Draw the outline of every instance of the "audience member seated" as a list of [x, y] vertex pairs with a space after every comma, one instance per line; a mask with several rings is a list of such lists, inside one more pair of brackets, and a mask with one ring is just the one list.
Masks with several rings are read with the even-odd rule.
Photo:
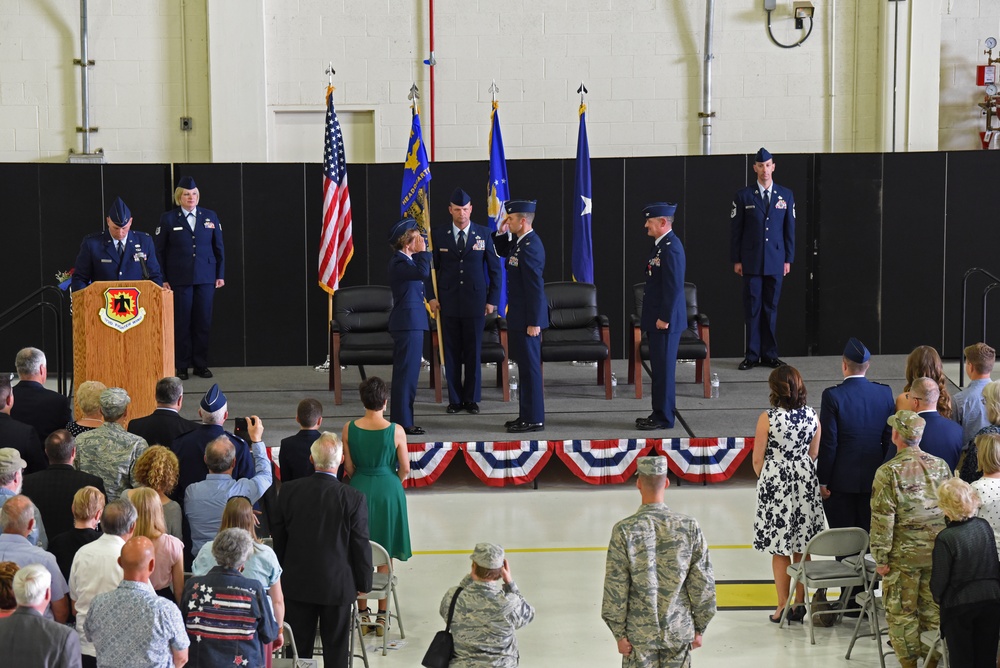
[[[283, 626], [285, 606], [281, 582], [282, 569], [272, 548], [262, 543], [256, 534], [253, 509], [248, 499], [241, 497], [233, 497], [226, 505], [220, 526], [220, 533], [231, 528], [241, 529], [247, 532], [253, 540], [253, 550], [245, 562], [242, 572], [245, 577], [256, 580], [266, 589], [273, 614], [279, 629]], [[195, 576], [204, 575], [218, 564], [212, 551], [214, 540], [208, 542], [202, 547], [193, 563], [192, 572]], [[265, 656], [269, 656], [270, 650], [277, 648], [265, 646]]]
[[[932, 379], [925, 376], [912, 381], [910, 391], [906, 393], [909, 403], [908, 410], [914, 411], [924, 419], [926, 424], [920, 444], [922, 450], [944, 460], [954, 473], [965, 445], [962, 439], [962, 427], [955, 422], [940, 415], [936, 410], [939, 394], [938, 384]], [[891, 459], [894, 453], [890, 453], [886, 460]]]
[[0, 378], [0, 444], [17, 449], [22, 457], [27, 463], [26, 473], [29, 474], [46, 469], [47, 464], [41, 442], [35, 429], [29, 425], [14, 419], [10, 415], [14, 399], [10, 381], [5, 373]]
[[[180, 469], [178, 483], [170, 497], [183, 505], [186, 492], [188, 486], [204, 480], [208, 472], [204, 462], [206, 446], [212, 441], [222, 436], [226, 436], [234, 446], [236, 453], [234, 478], [251, 478], [254, 474], [254, 462], [248, 445], [240, 438], [225, 430], [223, 425], [228, 417], [228, 403], [224, 394], [215, 383], [204, 396], [200, 402], [199, 415], [204, 424], [196, 425], [194, 430], [175, 439], [171, 448], [178, 458]], [[185, 543], [189, 542], [185, 536]]]
[[209, 472], [206, 479], [188, 487], [185, 496], [185, 514], [191, 533], [191, 555], [196, 556], [203, 545], [217, 534], [225, 506], [229, 499], [236, 496], [243, 496], [256, 503], [272, 483], [271, 464], [267, 457], [265, 445], [262, 441], [263, 426], [259, 416], [247, 417], [249, 435], [252, 443], [255, 472], [252, 478], [233, 479], [233, 471], [235, 464], [235, 449], [227, 436], [223, 435], [209, 443], [205, 451], [205, 465]]
[[24, 348], [17, 353], [15, 363], [19, 381], [13, 389], [14, 403], [10, 414], [14, 419], [33, 426], [42, 442], [54, 431], [63, 427], [72, 420], [69, 400], [59, 393], [44, 387], [47, 377], [47, 364], [45, 355], [41, 350], [34, 348]]
[[953, 418], [953, 408], [952, 399], [947, 389], [947, 378], [943, 370], [943, 365], [940, 357], [936, 350], [930, 346], [923, 345], [914, 349], [907, 358], [905, 372], [906, 383], [901, 394], [896, 397], [896, 410], [910, 410], [910, 402], [906, 397], [906, 393], [910, 391], [913, 381], [922, 377], [928, 377], [937, 382], [940, 394], [938, 398], [937, 409], [938, 413], [946, 418]]
[[[23, 472], [26, 462], [20, 458], [18, 451], [12, 448], [0, 448], [0, 506], [13, 497], [22, 493], [23, 481]], [[36, 545], [44, 549], [48, 543], [47, 534], [42, 517], [37, 507], [33, 506], [34, 522], [27, 538], [32, 545]]]
[[114, 501], [133, 485], [133, 471], [136, 460], [149, 447], [145, 440], [126, 431], [124, 427], [127, 422], [127, 408], [132, 399], [123, 388], [108, 388], [100, 394], [101, 413], [105, 421], [100, 427], [82, 434], [77, 438], [77, 469], [102, 477], [108, 501]]
[[982, 397], [982, 391], [989, 382], [995, 361], [996, 354], [993, 348], [981, 342], [964, 348], [965, 364], [965, 372], [969, 383], [953, 397], [954, 418], [963, 428], [963, 444], [969, 443], [982, 428], [990, 425]]
[[16, 658], [16, 666], [25, 666], [53, 668], [78, 668], [81, 664], [80, 644], [77, 632], [65, 625], [46, 619], [43, 615], [48, 607], [52, 594], [50, 573], [41, 565], [31, 564], [19, 570], [14, 577], [13, 588], [18, 607], [12, 615], [0, 621], [0, 649], [6, 656]]
[[[193, 641], [190, 655], [193, 666], [206, 668], [231, 665], [264, 666], [265, 662], [261, 644], [274, 642], [279, 648], [282, 643], [281, 632], [267, 603], [263, 585], [257, 580], [242, 575], [243, 566], [253, 551], [253, 539], [245, 530], [230, 527], [220, 532], [213, 541], [212, 553], [217, 563], [207, 574], [191, 576], [186, 585], [183, 600], [188, 602], [184, 610], [188, 634]], [[229, 604], [233, 599], [241, 601], [239, 607]], [[338, 665], [331, 656], [331, 665]]]
[[947, 519], [947, 527], [937, 535], [934, 545], [930, 590], [940, 609], [940, 629], [949, 650], [949, 665], [959, 667], [995, 666], [1000, 635], [1000, 562], [994, 557], [997, 547], [992, 528], [986, 520], [975, 516], [980, 504], [979, 495], [967, 482], [952, 477], [939, 486], [937, 492], [938, 504]]
[[995, 381], [987, 384], [982, 391], [982, 399], [989, 424], [978, 431], [972, 440], [967, 443], [959, 464], [958, 473], [961, 478], [970, 484], [980, 478], [981, 474], [977, 452], [978, 437], [985, 435], [1000, 435], [1000, 381]]
[[296, 420], [301, 428], [296, 434], [281, 440], [279, 454], [279, 463], [281, 482], [285, 482], [312, 475], [315, 470], [309, 458], [311, 445], [319, 437], [322, 420], [322, 406], [317, 399], [308, 398], [299, 402], [296, 414]]
[[978, 516], [984, 519], [993, 527], [995, 539], [998, 546], [998, 557], [1000, 557], [1000, 434], [982, 434], [975, 439], [979, 470], [983, 476], [970, 484], [978, 492], [982, 504], [978, 510]]
[[153, 543], [156, 565], [149, 581], [158, 595], [178, 602], [184, 583], [183, 544], [181, 540], [167, 533], [164, 522], [162, 505], [155, 491], [149, 488], [134, 489], [130, 499], [136, 507], [137, 515], [135, 535], [147, 537]]
[[76, 389], [76, 402], [83, 416], [69, 422], [65, 427], [74, 437], [101, 426], [104, 421], [100, 408], [100, 394], [107, 389], [106, 385], [98, 381], [85, 381]]
[[[182, 666], [187, 663], [189, 641], [181, 613], [175, 604], [157, 595], [148, 580], [155, 567], [154, 548], [148, 538], [138, 536], [130, 539], [121, 549], [120, 564], [123, 571], [123, 579], [116, 589], [99, 595], [94, 600], [86, 624], [87, 635], [93, 640], [98, 659], [97, 665], [108, 668], [122, 666]], [[229, 660], [225, 665], [232, 665], [234, 660]]]
[[[167, 446], [155, 445], [148, 448], [136, 461], [133, 476], [135, 483], [155, 490], [163, 507], [163, 513], [167, 533], [183, 541], [182, 525], [183, 515], [180, 504], [168, 496], [176, 487], [179, 474], [179, 463], [176, 455]], [[127, 495], [130, 499], [137, 489], [127, 491]]]
[[109, 502], [101, 519], [103, 534], [96, 540], [79, 548], [73, 562], [69, 581], [70, 595], [74, 603], [77, 630], [80, 636], [85, 667], [98, 665], [95, 658], [96, 650], [86, 626], [87, 618], [96, 597], [103, 593], [113, 591], [122, 580], [123, 572], [118, 560], [125, 542], [133, 536], [137, 517], [136, 508], [124, 498]]
[[35, 509], [29, 498], [23, 495], [17, 495], [7, 500], [0, 511], [0, 561], [11, 561], [22, 567], [31, 564], [40, 564], [51, 573], [52, 594], [49, 608], [45, 611], [46, 616], [62, 623], [67, 621], [70, 611], [67, 583], [53, 555], [45, 550], [31, 544], [27, 538], [35, 522]]
[[157, 382], [155, 392], [157, 407], [152, 414], [130, 420], [128, 431], [142, 437], [151, 445], [155, 444], [171, 448], [176, 437], [194, 431], [198, 424], [179, 415], [183, 401], [183, 387], [180, 377], [164, 377]]
[[22, 492], [33, 500], [41, 515], [47, 534], [51, 539], [73, 528], [74, 519], [72, 511], [73, 500], [77, 491], [87, 486], [96, 487], [104, 495], [104, 481], [99, 477], [74, 468], [76, 453], [75, 441], [68, 430], [61, 429], [54, 431], [45, 441], [45, 451], [50, 465], [46, 470], [26, 475], [23, 482]]
[[19, 568], [16, 563], [9, 561], [0, 562], [0, 619], [8, 617], [13, 613], [17, 606], [13, 590], [13, 579]]
[[104, 493], [91, 485], [77, 491], [72, 500], [72, 514], [74, 518], [73, 528], [56, 536], [50, 541], [49, 550], [54, 556], [65, 579], [69, 582], [73, 560], [80, 548], [100, 538], [102, 533], [98, 528], [105, 506], [106, 501]]

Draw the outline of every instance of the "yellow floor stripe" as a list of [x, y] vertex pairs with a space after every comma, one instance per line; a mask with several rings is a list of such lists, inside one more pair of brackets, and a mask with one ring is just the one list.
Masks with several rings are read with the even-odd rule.
[[768, 608], [773, 609], [777, 604], [777, 594], [773, 583], [732, 584], [723, 582], [717, 582], [716, 591], [717, 605], [719, 609], [734, 608]]
[[[608, 546], [582, 546], [580, 547], [560, 547], [538, 548], [509, 548], [504, 551], [511, 553], [558, 553], [581, 552], [605, 552]], [[469, 554], [471, 550], [465, 549], [459, 550], [423, 550], [413, 551], [413, 555], [431, 556], [432, 555], [456, 555]], [[711, 550], [752, 549], [752, 545], [716, 545], [708, 547]]]

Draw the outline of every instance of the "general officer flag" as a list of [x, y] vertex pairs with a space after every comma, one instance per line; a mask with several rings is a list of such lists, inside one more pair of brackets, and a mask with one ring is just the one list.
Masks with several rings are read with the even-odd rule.
[[[490, 228], [495, 232], [505, 216], [504, 203], [510, 198], [504, 149], [498, 111], [498, 102], [494, 100], [492, 104], [490, 137], [489, 141], [490, 151], [490, 157], [487, 199], [487, 209], [490, 220]], [[507, 313], [506, 273], [506, 263], [501, 263], [501, 282], [499, 296], [498, 312], [502, 315]]]
[[401, 215], [414, 218], [425, 235], [429, 233], [427, 213], [428, 204], [427, 200], [429, 184], [432, 178], [429, 166], [426, 149], [422, 138], [421, 126], [418, 112], [415, 105], [412, 109], [412, 122], [404, 168], [401, 199]]
[[589, 147], [586, 128], [586, 105], [582, 102], [579, 109], [580, 119], [576, 163], [576, 170], [574, 196], [572, 208], [573, 233], [572, 242], [572, 275], [574, 280], [583, 283], [594, 283], [594, 271], [591, 222], [592, 214], [592, 196]]
[[347, 266], [353, 256], [352, 224], [351, 205], [348, 187], [345, 153], [341, 128], [335, 112], [332, 93], [334, 88], [330, 86], [327, 91], [327, 109], [325, 127], [325, 141], [323, 171], [323, 219], [319, 257], [319, 285], [331, 295], [338, 288]]

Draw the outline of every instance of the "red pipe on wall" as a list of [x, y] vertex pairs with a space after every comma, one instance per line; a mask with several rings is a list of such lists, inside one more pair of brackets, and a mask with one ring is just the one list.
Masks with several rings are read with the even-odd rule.
[[436, 134], [435, 115], [435, 77], [434, 30], [434, 0], [428, 0], [429, 12], [428, 23], [429, 21], [429, 44], [430, 56], [428, 62], [430, 70], [429, 76], [430, 98], [430, 127], [431, 131], [430, 154], [431, 163], [435, 161]]

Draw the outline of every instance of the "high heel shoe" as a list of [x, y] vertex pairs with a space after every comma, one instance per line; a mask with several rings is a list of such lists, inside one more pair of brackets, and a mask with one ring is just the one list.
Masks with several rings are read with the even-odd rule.
[[769, 621], [776, 624], [780, 624], [781, 620], [782, 612], [780, 611], [776, 613], [776, 616], [769, 615], [768, 617]]
[[787, 620], [790, 622], [795, 622], [804, 623], [804, 619], [806, 612], [805, 604], [796, 604], [788, 611]]

